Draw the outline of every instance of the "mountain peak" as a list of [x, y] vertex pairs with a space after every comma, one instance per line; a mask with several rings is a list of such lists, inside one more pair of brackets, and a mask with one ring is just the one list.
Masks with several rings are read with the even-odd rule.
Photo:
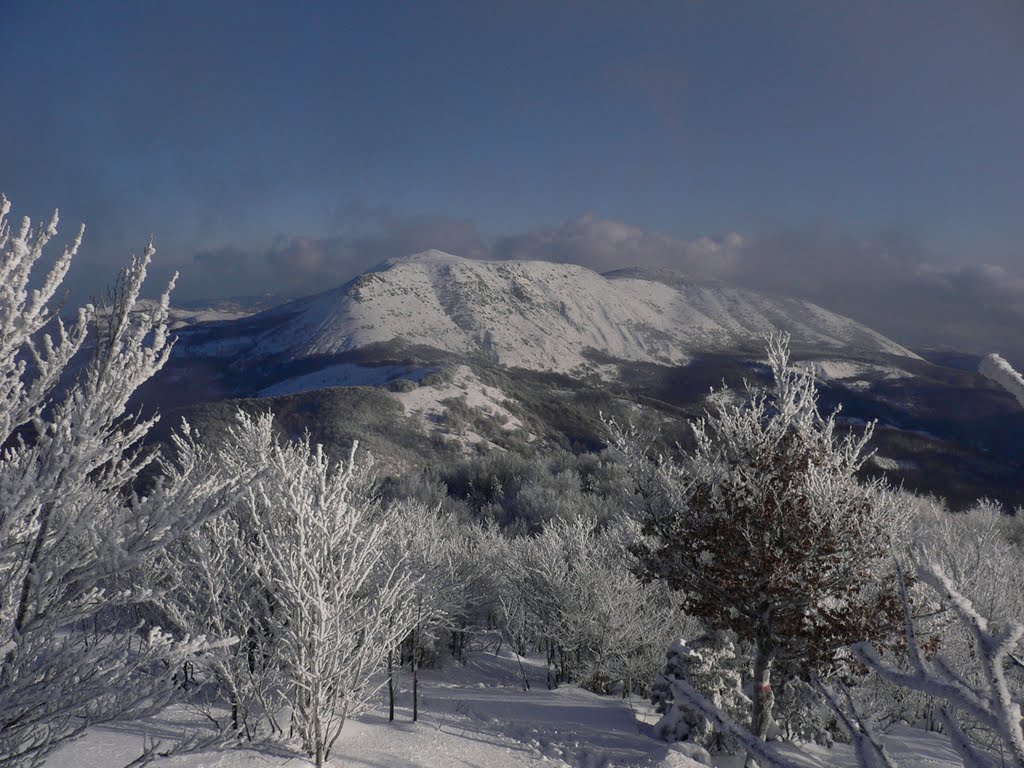
[[795, 349], [829, 350], [865, 356], [890, 355], [916, 357], [913, 353], [867, 327], [805, 301], [770, 297], [737, 287], [692, 281], [671, 273], [624, 271], [605, 277], [583, 266], [539, 261], [487, 261], [468, 259], [434, 249], [386, 262], [343, 287], [297, 301], [255, 318], [239, 332], [249, 336], [228, 347], [249, 357], [294, 359], [336, 355], [380, 343], [432, 348], [469, 359], [477, 358], [508, 367], [564, 372], [595, 371], [595, 358], [682, 366], [698, 353], [730, 351], [759, 352], [766, 334], [780, 330], [791, 332]]
[[402, 257], [391, 259], [385, 263], [389, 264], [422, 263], [462, 263], [472, 260], [438, 249], [429, 249]]

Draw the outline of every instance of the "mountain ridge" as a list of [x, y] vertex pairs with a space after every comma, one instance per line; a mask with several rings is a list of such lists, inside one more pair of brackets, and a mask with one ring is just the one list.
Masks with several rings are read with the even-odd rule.
[[341, 354], [376, 344], [393, 343], [433, 348], [456, 355], [482, 358], [502, 366], [565, 373], [593, 372], [599, 369], [593, 358], [675, 365], [684, 364], [698, 353], [728, 349], [756, 351], [763, 347], [763, 335], [780, 330], [792, 333], [794, 347], [839, 351], [854, 355], [918, 358], [915, 353], [862, 324], [800, 299], [776, 298], [725, 284], [647, 276], [627, 269], [604, 275], [582, 266], [541, 261], [482, 261], [433, 250], [385, 261], [339, 287], [283, 304], [240, 320], [200, 325], [181, 333], [188, 356], [292, 360]]

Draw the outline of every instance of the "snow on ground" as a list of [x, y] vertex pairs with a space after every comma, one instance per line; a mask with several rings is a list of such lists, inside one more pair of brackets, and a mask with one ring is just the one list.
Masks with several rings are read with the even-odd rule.
[[912, 470], [918, 468], [916, 462], [905, 460], [896, 459], [876, 454], [869, 459], [869, 462], [886, 471]]
[[[523, 428], [523, 423], [503, 404], [510, 399], [500, 388], [484, 385], [469, 366], [461, 365], [453, 369], [452, 379], [449, 383], [441, 385], [422, 385], [411, 391], [389, 393], [401, 403], [407, 415], [418, 419], [426, 432], [443, 432], [443, 415], [447, 407], [443, 402], [452, 398], [464, 398], [467, 406], [494, 418], [503, 429], [510, 431]], [[485, 438], [471, 430], [466, 430], [460, 435], [450, 435], [452, 439], [457, 439], [467, 446], [482, 442]]]
[[263, 389], [258, 393], [258, 397], [268, 397], [300, 393], [329, 387], [348, 386], [378, 386], [402, 377], [417, 382], [429, 373], [430, 369], [388, 365], [371, 367], [345, 363], [328, 366], [313, 372], [283, 380]]
[[899, 368], [839, 359], [822, 359], [797, 362], [798, 366], [812, 371], [819, 380], [826, 381], [844, 381], [869, 377], [876, 379], [898, 379], [912, 377], [910, 373]]
[[[246, 309], [241, 307], [229, 309], [207, 308], [185, 308], [172, 305], [169, 309], [169, 326], [171, 330], [175, 330], [198, 323], [215, 322], [224, 322], [240, 319], [254, 314], [256, 310]], [[135, 305], [133, 310], [137, 312], [150, 311], [159, 303], [151, 299], [139, 299]]]
[[[420, 721], [411, 723], [411, 680], [403, 676], [398, 692], [395, 722], [389, 723], [383, 694], [378, 709], [347, 724], [328, 763], [333, 768], [513, 768], [517, 766], [550, 766], [554, 768], [699, 768], [700, 764], [685, 755], [682, 747], [654, 739], [648, 734], [656, 717], [647, 701], [592, 694], [570, 685], [547, 690], [543, 663], [536, 659], [520, 659], [507, 650], [501, 653], [474, 652], [465, 666], [456, 665], [442, 670], [425, 670], [421, 680]], [[174, 740], [186, 726], [202, 727], [198, 716], [172, 706], [161, 716], [145, 721], [92, 728], [83, 739], [64, 747], [45, 763], [45, 768], [108, 768], [124, 765], [139, 755], [145, 737]], [[243, 749], [212, 751], [156, 761], [155, 766], [167, 768], [299, 768], [312, 763], [280, 746], [261, 750]], [[943, 737], [906, 727], [895, 727], [886, 736], [887, 745], [903, 768], [963, 768]], [[798, 748], [787, 744], [784, 751], [806, 768], [853, 768], [856, 763], [848, 746]], [[716, 768], [740, 768], [743, 756], [715, 756]], [[532, 688], [527, 692], [522, 685], [524, 672]]]

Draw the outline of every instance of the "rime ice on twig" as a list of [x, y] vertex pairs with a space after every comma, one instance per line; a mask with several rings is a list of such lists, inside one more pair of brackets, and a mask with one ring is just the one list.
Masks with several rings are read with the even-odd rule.
[[1024, 738], [1021, 702], [1010, 693], [1006, 668], [1024, 636], [1024, 625], [1013, 624], [999, 631], [991, 631], [987, 620], [977, 612], [970, 600], [960, 593], [939, 565], [919, 567], [918, 574], [955, 612], [973, 638], [983, 679], [982, 683], [969, 683], [964, 672], [956, 669], [941, 654], [930, 660], [926, 658], [916, 634], [910, 612], [910, 602], [904, 587], [903, 600], [907, 623], [907, 647], [910, 672], [906, 672], [884, 661], [870, 643], [854, 645], [854, 652], [861, 661], [894, 684], [922, 692], [942, 702], [939, 716], [954, 747], [968, 765], [980, 767], [1004, 765], [1004, 761], [979, 745], [967, 734], [957, 713], [961, 711], [992, 731], [1018, 768], [1024, 768]]

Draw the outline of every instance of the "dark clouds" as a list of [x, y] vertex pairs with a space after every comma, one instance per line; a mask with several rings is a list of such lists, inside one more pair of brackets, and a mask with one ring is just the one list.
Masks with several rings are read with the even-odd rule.
[[646, 231], [619, 221], [601, 219], [588, 215], [566, 221], [558, 227], [499, 239], [494, 247], [494, 257], [502, 259], [533, 259], [580, 264], [601, 272], [628, 266], [660, 267], [717, 276], [726, 276], [733, 273], [735, 260], [744, 242], [741, 235], [731, 234], [719, 239], [704, 237], [693, 240], [684, 240], [660, 233]]
[[267, 293], [291, 297], [333, 288], [384, 260], [404, 256], [431, 248], [436, 248], [471, 258], [485, 257], [488, 252], [473, 222], [440, 216], [399, 217], [385, 209], [366, 209], [356, 206], [343, 211], [341, 218], [351, 231], [345, 234], [326, 237], [280, 237], [268, 248], [249, 250], [233, 246], [197, 252], [191, 262], [181, 265], [180, 289], [188, 298], [230, 295], [259, 295]]
[[1024, 358], [1024, 341], [1019, 331], [1024, 325], [1024, 279], [1005, 266], [981, 264], [949, 265], [912, 238], [890, 232], [871, 238], [847, 237], [825, 227], [807, 231], [793, 231], [754, 238], [744, 248], [736, 281], [770, 292], [803, 297], [856, 319], [910, 347], [945, 347], [976, 352], [999, 350], [1019, 360]]
[[947, 347], [971, 352], [1001, 351], [1019, 361], [1024, 359], [1024, 276], [1004, 266], [988, 264], [948, 265], [914, 239], [891, 231], [868, 239], [845, 235], [827, 226], [749, 236], [730, 234], [717, 238], [681, 239], [662, 233], [648, 232], [621, 222], [596, 219], [588, 216], [567, 222], [559, 228], [501, 239], [494, 249], [500, 258], [538, 258], [582, 264], [601, 271], [632, 265], [673, 269], [699, 277], [723, 280], [776, 295], [801, 297], [858, 320], [911, 347]]
[[722, 237], [687, 240], [643, 230], [620, 222], [596, 219], [588, 216], [567, 222], [559, 228], [501, 239], [494, 248], [500, 258], [538, 258], [582, 264], [601, 271], [633, 265], [674, 269], [699, 277], [723, 280], [777, 295], [805, 298], [861, 322], [911, 347], [945, 347], [974, 352], [1000, 351], [1020, 362], [1024, 357], [1024, 275], [1004, 266], [972, 263], [950, 266], [914, 239], [893, 231], [868, 238], [849, 236], [827, 226], [749, 236], [730, 234]]
[[[334, 286], [384, 259], [435, 247], [464, 255], [573, 261], [604, 270], [634, 264], [671, 268], [812, 299], [909, 343], [1010, 349], [1021, 327], [1024, 222], [1024, 102], [1019, 97], [1024, 38], [1019, 0], [825, 3], [657, 3], [641, 14], [625, 3], [342, 3], [314, 0], [301, 4], [187, 0], [165, 3], [47, 3], [1, 0], [0, 101], [0, 189], [13, 199], [16, 214], [44, 219], [59, 205], [66, 237], [86, 221], [87, 235], [68, 279], [72, 304], [89, 299], [153, 233], [158, 249], [151, 290], [180, 268], [179, 299], [270, 292], [294, 296]], [[383, 208], [334, 207], [351, 199], [372, 200]], [[676, 235], [706, 231], [744, 235], [691, 239]], [[617, 218], [584, 217], [541, 228], [591, 209]], [[445, 212], [449, 215], [402, 216], [395, 212]], [[923, 232], [930, 248], [905, 236]]]

